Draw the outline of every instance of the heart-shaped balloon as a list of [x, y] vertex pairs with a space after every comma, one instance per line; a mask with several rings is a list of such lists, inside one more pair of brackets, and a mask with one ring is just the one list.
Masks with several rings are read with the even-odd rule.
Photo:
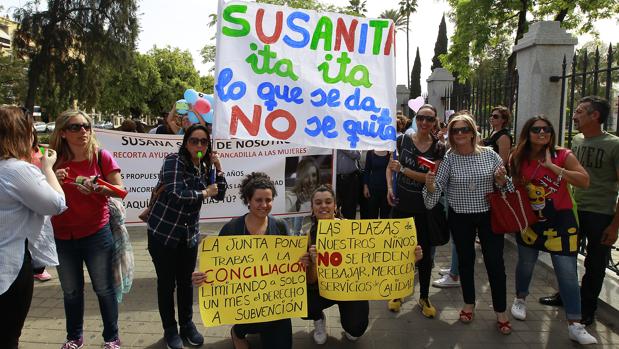
[[211, 109], [211, 106], [207, 99], [201, 98], [199, 98], [193, 105], [193, 109], [199, 113], [200, 115], [204, 115], [208, 113]]
[[417, 113], [420, 108], [425, 104], [425, 98], [421, 97], [423, 96], [419, 96], [414, 99], [410, 99], [408, 102], [408, 107], [416, 113]]

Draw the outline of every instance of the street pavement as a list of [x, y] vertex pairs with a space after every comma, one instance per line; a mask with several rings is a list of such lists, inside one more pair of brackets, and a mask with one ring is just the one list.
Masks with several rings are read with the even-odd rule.
[[[514, 331], [510, 336], [501, 335], [496, 328], [495, 316], [491, 306], [490, 290], [479, 246], [477, 246], [477, 262], [475, 271], [477, 294], [477, 303], [474, 322], [464, 325], [457, 320], [462, 303], [460, 288], [440, 289], [431, 287], [430, 299], [438, 311], [436, 319], [426, 319], [421, 313], [417, 304], [418, 291], [405, 300], [400, 313], [395, 314], [388, 311], [386, 302], [373, 300], [370, 304], [370, 322], [367, 332], [355, 343], [349, 342], [342, 334], [337, 306], [326, 310], [329, 339], [324, 346], [315, 345], [311, 337], [313, 330], [313, 322], [293, 318], [294, 348], [377, 348], [381, 349], [414, 348], [567, 348], [580, 346], [568, 339], [567, 326], [563, 309], [540, 305], [537, 301], [539, 297], [552, 294], [556, 290], [554, 272], [540, 265], [535, 270], [527, 305], [528, 309], [526, 321], [511, 320]], [[120, 306], [119, 329], [123, 348], [165, 348], [156, 297], [156, 275], [148, 252], [145, 228], [131, 228], [130, 233], [135, 255], [135, 276], [131, 292], [125, 296]], [[66, 337], [62, 293], [55, 268], [48, 268], [54, 278], [48, 282], [35, 284], [32, 305], [21, 336], [20, 348], [27, 349], [60, 348]], [[84, 339], [86, 348], [102, 348], [103, 342], [101, 335], [102, 325], [97, 300], [85, 271], [86, 281]], [[590, 348], [619, 348], [619, 319], [599, 317], [595, 324], [587, 328], [598, 340], [599, 344]], [[204, 348], [231, 349], [232, 345], [229, 337], [230, 325], [207, 329], [202, 326], [197, 306], [194, 306], [194, 321], [205, 338]], [[506, 241], [505, 251], [508, 297], [508, 312], [514, 295], [514, 274], [517, 257], [515, 246]], [[439, 279], [438, 268], [449, 266], [450, 243], [436, 250], [433, 279]], [[254, 336], [249, 336], [252, 348], [260, 348], [259, 339]]]

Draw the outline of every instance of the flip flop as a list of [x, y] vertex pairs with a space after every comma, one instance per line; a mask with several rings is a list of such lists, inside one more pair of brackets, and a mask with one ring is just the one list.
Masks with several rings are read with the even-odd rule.
[[512, 327], [510, 322], [508, 321], [502, 322], [497, 320], [497, 327], [499, 332], [504, 335], [508, 335], [512, 333]]
[[474, 317], [473, 311], [469, 312], [467, 312], [463, 310], [461, 310], [459, 316], [460, 323], [461, 322], [467, 324], [472, 322]]

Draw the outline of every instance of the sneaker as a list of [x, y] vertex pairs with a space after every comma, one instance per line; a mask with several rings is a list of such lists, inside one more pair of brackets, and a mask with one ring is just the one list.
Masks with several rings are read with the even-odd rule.
[[166, 331], [164, 334], [164, 340], [168, 349], [183, 349], [183, 342], [181, 338], [176, 330], [169, 330], [171, 331]]
[[109, 342], [105, 342], [104, 347], [104, 349], [119, 349], [121, 348], [120, 344], [121, 344], [119, 339], [116, 339], [116, 340]]
[[573, 323], [568, 326], [569, 339], [583, 345], [592, 344], [597, 344], [596, 338], [590, 335], [586, 330], [584, 325], [580, 323]]
[[525, 320], [526, 318], [526, 303], [524, 299], [516, 298], [515, 298], [513, 302], [513, 304], [511, 308], [511, 313], [514, 318], [518, 320]]
[[313, 338], [316, 344], [320, 345], [325, 344], [327, 340], [326, 323], [326, 319], [323, 312], [323, 318], [318, 320], [314, 320], [314, 329]]
[[418, 302], [418, 304], [423, 315], [427, 318], [434, 318], [436, 314], [436, 308], [430, 303], [429, 299], [425, 298], [420, 298]]
[[401, 308], [402, 302], [402, 301], [403, 300], [399, 299], [388, 300], [388, 309], [393, 312], [399, 312]]
[[460, 283], [459, 279], [455, 279], [448, 273], [441, 278], [432, 282], [432, 286], [439, 288], [449, 288], [460, 287]]
[[33, 275], [34, 279], [35, 279], [42, 282], [48, 281], [52, 279], [52, 275], [50, 274], [45, 270], [42, 273], [36, 274]]
[[204, 341], [204, 337], [200, 334], [196, 328], [194, 323], [190, 322], [189, 324], [180, 327], [180, 335], [181, 339], [185, 339], [190, 345], [195, 346], [199, 346], [203, 345]]
[[72, 340], [67, 340], [63, 345], [61, 348], [62, 349], [79, 349], [83, 348], [83, 337], [78, 338], [80, 339]]
[[451, 270], [451, 268], [441, 268], [438, 273], [442, 276], [450, 274]]
[[358, 340], [360, 338], [358, 337], [352, 336], [352, 335], [345, 331], [344, 330], [344, 335], [349, 341], [354, 342]]

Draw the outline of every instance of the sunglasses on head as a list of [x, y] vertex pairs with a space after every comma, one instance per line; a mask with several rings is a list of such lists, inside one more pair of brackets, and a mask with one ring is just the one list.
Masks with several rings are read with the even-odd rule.
[[86, 131], [90, 131], [91, 129], [91, 125], [87, 123], [82, 124], [78, 123], [74, 124], [69, 124], [65, 129], [70, 132], [79, 132], [82, 128]]
[[195, 146], [200, 145], [204, 146], [208, 145], [209, 140], [207, 139], [209, 138], [201, 138], [191, 137], [188, 139], [188, 143], [191, 145]]
[[464, 127], [456, 128], [452, 128], [450, 132], [453, 134], [468, 134], [473, 132], [473, 129], [470, 127], [466, 126]]
[[491, 117], [494, 119], [498, 119], [502, 117], [500, 114], [491, 114]]
[[436, 121], [436, 117], [435, 116], [421, 115], [416, 115], [416, 119], [419, 121], [424, 121], [424, 120], [428, 122], [432, 123]]
[[530, 128], [530, 132], [537, 134], [538, 134], [542, 131], [544, 131], [544, 133], [550, 133], [552, 129], [551, 128], [550, 126], [533, 126]]

